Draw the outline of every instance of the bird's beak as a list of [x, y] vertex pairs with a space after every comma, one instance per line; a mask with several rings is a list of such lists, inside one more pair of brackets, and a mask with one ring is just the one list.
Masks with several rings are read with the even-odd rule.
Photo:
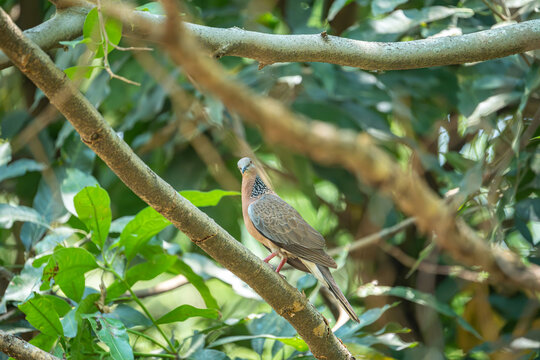
[[249, 165], [245, 165], [247, 166], [244, 166], [241, 170], [242, 176], [244, 174], [247, 169]]

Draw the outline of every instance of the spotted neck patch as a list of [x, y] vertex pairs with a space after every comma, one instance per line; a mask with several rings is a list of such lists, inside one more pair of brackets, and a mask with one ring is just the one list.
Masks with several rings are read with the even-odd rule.
[[270, 193], [270, 190], [258, 175], [257, 175], [255, 179], [250, 197], [253, 198], [257, 197], [266, 193]]

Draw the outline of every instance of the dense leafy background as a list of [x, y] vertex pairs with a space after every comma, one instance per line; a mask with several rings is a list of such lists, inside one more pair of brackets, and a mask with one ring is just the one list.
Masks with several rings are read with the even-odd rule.
[[[214, 262], [127, 189], [83, 143], [64, 118], [43, 116], [48, 101], [14, 68], [0, 72], [0, 254], [1, 276], [0, 328], [18, 334], [60, 357], [88, 359], [103, 356], [125, 359], [142, 356], [170, 357], [171, 349], [189, 359], [286, 359], [304, 355], [308, 349], [292, 328], [241, 281]], [[265, 143], [257, 129], [244, 125], [217, 100], [199, 92], [157, 49], [139, 62], [134, 53], [107, 48], [112, 71], [142, 85], [138, 87], [110, 77], [103, 68], [103, 50], [95, 11], [87, 19], [83, 37], [50, 54], [110, 123], [148, 165], [259, 256], [267, 254], [244, 230], [238, 195], [240, 177], [234, 166], [248, 144], [263, 163], [278, 193], [298, 209], [310, 223], [324, 235], [340, 266], [333, 274], [361, 317], [361, 324], [347, 324], [336, 333], [354, 354], [380, 358], [414, 359], [511, 358], [533, 359], [540, 355], [540, 318], [538, 296], [482, 282], [489, 274], [473, 273], [477, 281], [462, 280], [463, 270], [411, 226], [384, 242], [348, 252], [351, 241], [403, 221], [404, 217], [389, 199], [342, 169], [323, 167], [284, 148]], [[432, 189], [442, 196], [450, 192], [457, 211], [487, 242], [517, 252], [525, 263], [539, 263], [540, 221], [540, 156], [537, 132], [526, 132], [540, 103], [540, 63], [533, 53], [480, 63], [406, 71], [372, 72], [320, 63], [273, 64], [259, 71], [256, 61], [226, 57], [220, 60], [230, 75], [256, 91], [279, 99], [298, 112], [341, 127], [371, 134], [404, 167], [421, 174]], [[494, 1], [337, 0], [295, 1], [200, 0], [186, 2], [192, 21], [215, 27], [238, 27], [261, 32], [290, 34], [327, 32], [349, 38], [378, 41], [405, 41], [441, 35], [457, 35], [488, 29], [502, 22], [497, 11], [509, 22], [538, 18], [539, 1], [519, 0], [506, 1], [507, 9]], [[53, 15], [55, 9], [46, 1], [3, 0], [0, 4], [25, 28], [35, 26]], [[286, 279], [305, 292], [327, 318], [334, 319], [316, 290], [316, 282], [309, 276], [290, 269]], [[151, 70], [161, 66], [173, 82], [189, 95], [190, 108], [178, 108]], [[165, 293], [144, 297], [138, 292], [180, 274], [190, 283]], [[111, 43], [129, 46], [118, 23], [108, 19], [106, 29]], [[159, 6], [151, 4], [141, 8], [159, 14]], [[423, 266], [417, 259], [436, 266]]]

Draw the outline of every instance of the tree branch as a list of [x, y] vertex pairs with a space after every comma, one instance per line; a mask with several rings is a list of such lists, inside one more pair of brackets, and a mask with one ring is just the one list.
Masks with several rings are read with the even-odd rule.
[[[238, 113], [251, 123], [260, 126], [263, 137], [270, 143], [282, 144], [323, 164], [343, 166], [369, 184], [392, 196], [398, 207], [406, 214], [416, 217], [418, 227], [422, 231], [434, 234], [436, 243], [458, 261], [470, 266], [479, 265], [490, 274], [489, 281], [495, 284], [504, 284], [523, 289], [540, 290], [540, 267], [536, 265], [525, 266], [515, 253], [497, 248], [492, 248], [483, 240], [438, 197], [416, 173], [403, 171], [400, 165], [392, 160], [384, 151], [378, 148], [371, 137], [365, 133], [359, 134], [351, 130], [339, 129], [332, 125], [318, 121], [307, 121], [296, 116], [281, 103], [270, 98], [253, 94], [247, 87], [225, 76], [226, 72], [214, 60], [202, 55], [196, 40], [183, 30], [183, 26], [179, 21], [178, 32], [182, 35], [177, 37], [175, 29], [165, 29], [163, 41], [174, 62], [178, 64], [198, 84], [217, 97], [231, 110]], [[127, 24], [133, 23], [136, 15], [131, 16], [115, 5], [103, 9]], [[139, 18], [138, 26], [143, 27], [150, 33], [156, 30], [152, 23]], [[174, 10], [169, 9], [168, 14], [173, 14]]]
[[60, 360], [60, 359], [52, 355], [25, 341], [7, 333], [1, 330], [0, 331], [0, 351], [16, 359], [23, 360]]
[[[303, 35], [281, 35], [253, 32], [234, 27], [227, 29], [185, 23], [186, 28], [216, 57], [229, 56], [236, 56], [255, 59], [263, 66], [279, 62], [322, 62], [373, 70], [391, 70], [421, 68], [481, 61], [508, 56], [540, 48], [540, 20], [531, 20], [520, 23], [464, 35], [432, 38], [402, 42], [368, 42], [321, 34]], [[59, 46], [58, 41], [73, 39], [81, 35], [85, 15], [93, 5], [85, 1], [68, 1], [82, 6], [77, 8], [59, 10], [53, 18], [35, 28], [25, 31], [29, 38], [45, 50]], [[126, 21], [125, 35], [155, 40], [161, 37], [154, 32], [160, 29], [165, 20], [163, 16], [155, 15], [125, 7], [134, 21]], [[154, 23], [154, 29], [137, 28], [138, 19]], [[0, 54], [0, 69], [10, 65], [4, 54]]]
[[[72, 40], [82, 35], [82, 30], [85, 19], [90, 9], [87, 7], [69, 7], [71, 8], [58, 9], [52, 18], [33, 28], [25, 30], [24, 33], [29, 39], [40, 46], [45, 51], [60, 47], [59, 41], [67, 41]], [[0, 70], [12, 65], [5, 53], [0, 52]]]
[[159, 212], [218, 262], [238, 276], [256, 291], [279, 314], [291, 323], [316, 357], [330, 359], [349, 359], [353, 357], [331, 331], [326, 321], [301, 292], [289, 284], [206, 215], [183, 197], [149, 168], [112, 129], [99, 113], [75, 87], [66, 76], [39, 47], [24, 36], [4, 11], [0, 8], [0, 47], [20, 70], [36, 84], [79, 133], [82, 139], [134, 193]]

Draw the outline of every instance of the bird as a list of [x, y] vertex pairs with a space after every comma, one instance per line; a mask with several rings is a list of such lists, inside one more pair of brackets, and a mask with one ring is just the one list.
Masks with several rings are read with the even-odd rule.
[[277, 255], [281, 260], [275, 272], [279, 272], [286, 263], [302, 271], [311, 273], [321, 284], [329, 289], [352, 320], [359, 322], [359, 318], [331, 275], [329, 268], [337, 268], [337, 264], [332, 257], [325, 252], [325, 240], [323, 236], [303, 219], [299, 212], [277, 195], [261, 178], [258, 173], [257, 167], [249, 157], [244, 157], [238, 161], [237, 165], [242, 175], [242, 186], [241, 190], [243, 219], [248, 232], [258, 241], [271, 251], [270, 255], [263, 260], [267, 263]]

